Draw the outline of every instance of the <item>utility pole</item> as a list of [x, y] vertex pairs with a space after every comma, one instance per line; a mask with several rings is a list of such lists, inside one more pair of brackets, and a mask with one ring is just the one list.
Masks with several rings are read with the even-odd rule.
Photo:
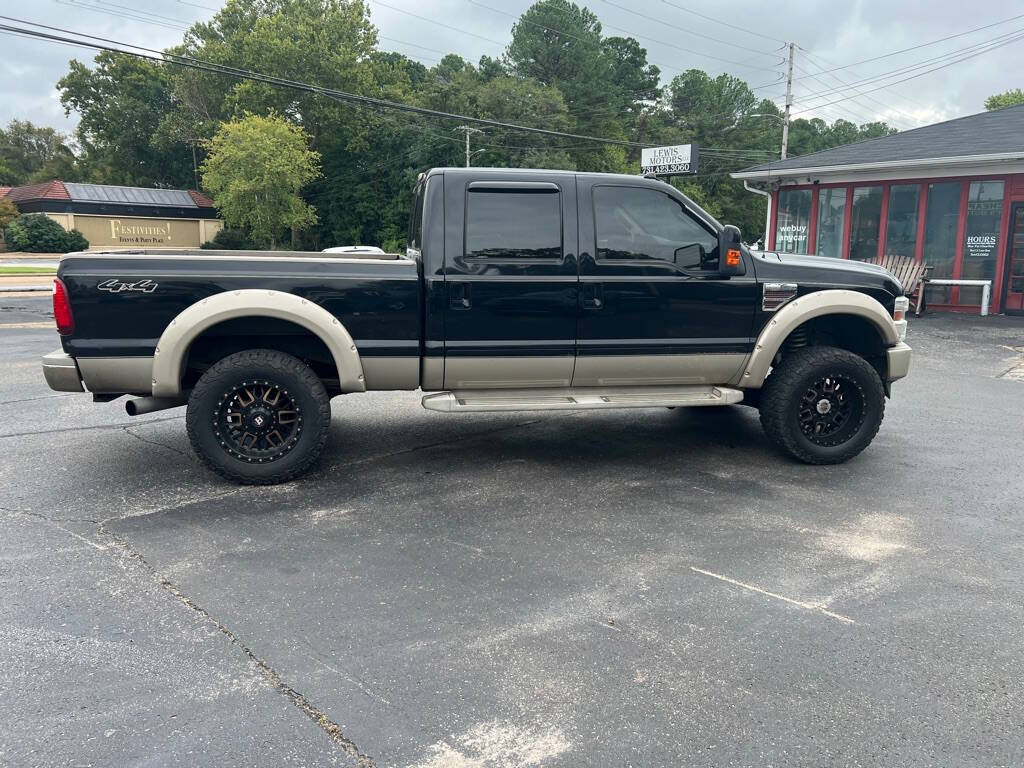
[[781, 149], [781, 155], [780, 159], [784, 160], [787, 156], [789, 129], [792, 101], [792, 91], [794, 60], [795, 50], [796, 44], [792, 42], [788, 43], [789, 51], [787, 85]]
[[466, 125], [462, 125], [452, 130], [465, 132], [465, 167], [470, 167], [472, 154], [470, 142], [470, 136], [474, 133], [484, 133], [481, 129]]

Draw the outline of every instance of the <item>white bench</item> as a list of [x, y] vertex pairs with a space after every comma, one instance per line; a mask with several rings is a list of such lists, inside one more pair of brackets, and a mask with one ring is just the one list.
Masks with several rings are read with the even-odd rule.
[[987, 316], [989, 313], [989, 308], [992, 280], [968, 279], [928, 279], [926, 284], [931, 285], [966, 286], [978, 286], [982, 287], [982, 297], [980, 311], [980, 316]]

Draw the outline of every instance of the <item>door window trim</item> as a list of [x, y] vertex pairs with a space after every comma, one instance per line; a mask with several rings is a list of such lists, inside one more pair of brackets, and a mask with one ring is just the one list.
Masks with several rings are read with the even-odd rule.
[[[551, 182], [485, 181], [475, 181], [467, 184], [464, 194], [462, 261], [469, 264], [488, 264], [521, 266], [536, 265], [561, 265], [565, 263], [566, 256], [565, 241], [565, 218], [563, 210], [563, 191], [559, 185]], [[556, 257], [516, 258], [498, 258], [483, 256], [470, 256], [467, 252], [470, 216], [469, 202], [471, 193], [488, 191], [499, 193], [532, 192], [543, 194], [551, 194], [556, 197], [559, 220], [559, 241], [560, 255]]]
[[620, 183], [604, 183], [592, 185], [590, 191], [591, 212], [593, 221], [594, 253], [594, 262], [599, 265], [622, 266], [630, 265], [639, 266], [663, 265], [669, 267], [679, 275], [693, 277], [695, 272], [691, 270], [684, 270], [672, 261], [656, 258], [632, 259], [613, 259], [603, 258], [599, 255], [598, 238], [598, 216], [596, 205], [595, 189], [603, 188], [636, 189], [660, 193], [679, 205], [683, 212], [699, 226], [707, 232], [712, 239], [717, 241], [718, 235], [699, 216], [695, 215], [685, 203], [662, 189], [657, 189], [647, 185]]

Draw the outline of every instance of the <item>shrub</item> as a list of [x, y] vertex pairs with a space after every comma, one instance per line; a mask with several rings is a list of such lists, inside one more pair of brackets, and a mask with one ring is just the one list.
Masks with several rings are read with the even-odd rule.
[[206, 249], [231, 250], [254, 250], [255, 246], [247, 234], [243, 230], [237, 229], [229, 229], [225, 228], [218, 231], [212, 241], [201, 244], [201, 248]]
[[8, 247], [19, 251], [46, 253], [65, 253], [77, 250], [83, 250], [88, 247], [88, 242], [78, 230], [66, 231], [57, 222], [42, 214], [25, 214], [20, 216], [9, 225], [6, 238]]

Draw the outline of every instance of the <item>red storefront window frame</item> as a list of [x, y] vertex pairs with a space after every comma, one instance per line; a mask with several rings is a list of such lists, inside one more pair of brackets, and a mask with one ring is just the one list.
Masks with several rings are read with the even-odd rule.
[[[812, 189], [811, 216], [809, 231], [809, 250], [812, 255], [817, 253], [817, 232], [818, 190], [825, 188], [845, 188], [847, 204], [845, 208], [841, 259], [849, 259], [853, 188], [867, 186], [883, 186], [882, 210], [880, 215], [878, 257], [883, 256], [887, 231], [890, 190], [893, 185], [918, 185], [919, 191], [915, 252], [915, 261], [922, 262], [927, 211], [927, 188], [930, 183], [959, 182], [961, 186], [953, 269], [953, 279], [958, 279], [961, 274], [967, 213], [967, 199], [971, 182], [977, 181], [1002, 181], [1004, 185], [1003, 208], [1000, 221], [1000, 245], [993, 282], [990, 310], [997, 311], [1001, 306], [1006, 258], [1005, 243], [1011, 202], [1021, 202], [1011, 198], [1013, 174], [982, 174], [978, 175], [931, 177], [916, 177], [880, 180], [872, 179], [833, 183], [783, 185], [787, 189]], [[775, 250], [780, 187], [772, 191], [772, 211], [769, 249]], [[950, 304], [931, 305], [939, 309], [955, 311], [977, 311], [978, 305], [959, 305], [959, 288], [954, 287]]]

